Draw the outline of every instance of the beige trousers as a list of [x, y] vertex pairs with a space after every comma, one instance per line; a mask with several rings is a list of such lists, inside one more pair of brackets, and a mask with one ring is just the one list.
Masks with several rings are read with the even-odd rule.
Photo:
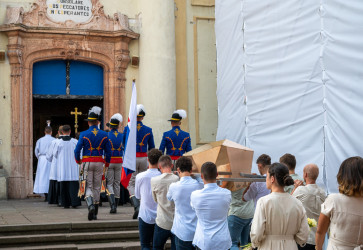
[[86, 188], [86, 197], [91, 196], [93, 197], [94, 201], [95, 204], [99, 203], [100, 198], [100, 194], [102, 182], [103, 168], [103, 163], [99, 162], [89, 162], [86, 166], [88, 171], [87, 175]]
[[129, 184], [127, 188], [129, 192], [130, 196], [135, 195], [135, 179], [137, 174], [146, 171], [148, 168], [148, 164], [147, 157], [137, 157], [136, 160], [136, 170], [132, 175], [130, 179]]
[[107, 173], [107, 188], [110, 193], [115, 195], [115, 198], [119, 198], [120, 196], [120, 187], [121, 175], [122, 163], [111, 163], [108, 168]]

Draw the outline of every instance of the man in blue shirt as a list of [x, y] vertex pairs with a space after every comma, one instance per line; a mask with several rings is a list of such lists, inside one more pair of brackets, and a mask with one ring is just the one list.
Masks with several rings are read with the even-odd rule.
[[[104, 173], [106, 172], [111, 160], [111, 153], [110, 142], [109, 144], [107, 133], [98, 128], [102, 108], [95, 106], [90, 109], [87, 120], [88, 121], [89, 129], [80, 133], [80, 136], [76, 147], [74, 151], [76, 162], [79, 164], [84, 163], [83, 168], [87, 171], [85, 199], [87, 203], [89, 212], [88, 215], [88, 220], [97, 220], [98, 209], [100, 198], [101, 185], [104, 178]], [[82, 160], [81, 157], [81, 150], [82, 152]], [[105, 168], [102, 166], [105, 165]]]
[[[271, 193], [271, 191], [266, 187], [266, 183], [264, 182], [252, 182], [254, 183], [250, 183], [244, 191], [242, 196], [242, 200], [246, 202], [252, 200], [254, 201], [255, 207], [256, 209], [257, 202], [260, 198], [267, 195]], [[265, 154], [261, 154], [256, 161], [258, 168], [259, 171], [261, 175], [266, 176], [268, 169], [271, 164], [271, 157]]]
[[184, 153], [192, 150], [191, 143], [190, 134], [180, 129], [181, 120], [186, 118], [187, 115], [185, 110], [178, 110], [174, 111], [170, 120], [172, 129], [166, 132], [164, 132], [162, 140], [159, 148], [164, 154], [166, 148], [166, 155], [169, 155], [173, 161], [179, 159]]
[[189, 158], [182, 156], [176, 161], [176, 165], [177, 169], [180, 179], [180, 181], [171, 184], [168, 191], [167, 196], [168, 200], [173, 201], [175, 205], [175, 211], [173, 223], [171, 231], [175, 236], [175, 243], [176, 249], [194, 249], [192, 243], [197, 224], [197, 217], [195, 212], [190, 205], [190, 201], [191, 193], [196, 190], [202, 189], [204, 185], [200, 177], [196, 179], [191, 177], [192, 173], [192, 162]]
[[198, 219], [195, 233], [193, 241], [193, 245], [197, 247], [197, 249], [208, 250], [212, 250], [216, 249], [221, 250], [228, 250], [232, 245], [231, 239], [228, 227], [227, 218], [231, 200], [231, 192], [227, 189], [219, 187], [216, 182], [216, 179], [218, 175], [216, 165], [211, 162], [205, 162], [201, 168], [201, 176], [204, 182], [204, 187], [203, 189], [192, 192], [191, 197], [191, 206], [195, 211]]

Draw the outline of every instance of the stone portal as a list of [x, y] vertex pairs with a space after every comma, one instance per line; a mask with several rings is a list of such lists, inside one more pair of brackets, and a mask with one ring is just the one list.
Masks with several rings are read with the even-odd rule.
[[32, 167], [33, 155], [33, 103], [32, 76], [34, 63], [47, 60], [64, 60], [81, 61], [99, 65], [103, 68], [104, 96], [104, 119], [109, 119], [112, 114], [120, 111], [125, 117], [125, 72], [130, 60], [128, 46], [131, 39], [138, 39], [139, 35], [129, 29], [127, 16], [117, 13], [112, 17], [104, 15], [103, 7], [98, 0], [91, 0], [91, 17], [85, 22], [77, 22], [77, 20], [65, 19], [67, 21], [59, 21], [50, 17], [48, 1], [44, 0], [38, 0], [29, 12], [24, 12], [22, 8], [7, 7], [7, 17], [4, 25], [0, 26], [0, 32], [4, 32], [8, 37], [8, 50], [7, 54], [11, 68], [12, 131], [11, 140], [11, 157], [12, 163], [10, 175], [8, 179], [8, 198], [25, 198], [32, 193], [33, 185], [33, 171]]

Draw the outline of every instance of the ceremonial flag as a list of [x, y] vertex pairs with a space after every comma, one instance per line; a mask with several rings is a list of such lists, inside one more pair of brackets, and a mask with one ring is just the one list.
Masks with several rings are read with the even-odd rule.
[[132, 88], [132, 94], [129, 112], [128, 125], [125, 132], [126, 132], [124, 136], [126, 137], [125, 142], [125, 149], [124, 154], [122, 171], [121, 178], [121, 183], [124, 188], [127, 188], [132, 174], [136, 169], [136, 147], [137, 125], [137, 98], [135, 81], [133, 81]]

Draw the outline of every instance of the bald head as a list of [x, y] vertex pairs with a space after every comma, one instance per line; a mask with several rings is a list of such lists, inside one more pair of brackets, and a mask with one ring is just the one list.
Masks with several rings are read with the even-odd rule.
[[[305, 166], [303, 170], [304, 176], [305, 179], [309, 179], [310, 181], [315, 183], [315, 182], [319, 175], [319, 169], [317, 165], [315, 164], [309, 164]], [[307, 183], [307, 180], [306, 181]]]

